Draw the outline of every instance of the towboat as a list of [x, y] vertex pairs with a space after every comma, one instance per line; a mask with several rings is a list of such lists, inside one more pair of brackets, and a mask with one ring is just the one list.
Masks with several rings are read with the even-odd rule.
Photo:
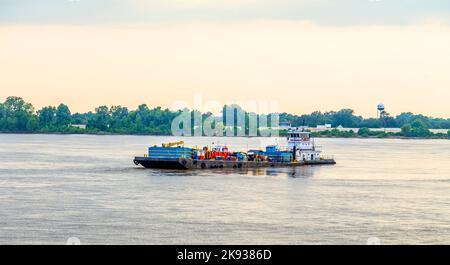
[[200, 149], [191, 147], [185, 147], [183, 141], [169, 143], [158, 146], [153, 146], [148, 148], [148, 153], [141, 157], [135, 157], [133, 161], [135, 165], [139, 165], [148, 168], [173, 169], [199, 169], [232, 168], [236, 169], [251, 168], [278, 167], [293, 167], [309, 165], [332, 165], [337, 163], [332, 156], [325, 156], [321, 155], [321, 151], [315, 144], [310, 132], [306, 131], [302, 128], [289, 128], [287, 138], [287, 148], [283, 150], [274, 145], [267, 146], [264, 150], [249, 150], [245, 152], [232, 152], [225, 146], [204, 147]]

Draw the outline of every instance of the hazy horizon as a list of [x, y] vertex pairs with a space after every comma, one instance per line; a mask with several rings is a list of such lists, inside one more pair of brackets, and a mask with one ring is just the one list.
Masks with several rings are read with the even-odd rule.
[[222, 104], [255, 101], [277, 101], [281, 112], [296, 114], [352, 108], [359, 116], [376, 117], [376, 104], [383, 103], [392, 115], [408, 112], [443, 118], [450, 118], [450, 76], [448, 72], [450, 65], [450, 3], [411, 0], [407, 6], [400, 0], [384, 1], [324, 0], [242, 1], [162, 0], [148, 1], [139, 0], [121, 1], [68, 1], [62, 0], [24, 1], [0, 0], [0, 100], [10, 96], [20, 96], [37, 108], [65, 103], [75, 112], [88, 112], [100, 105], [121, 105], [133, 109], [141, 104], [171, 108], [177, 101], [194, 102], [194, 93], [200, 93], [205, 101], [215, 100]]

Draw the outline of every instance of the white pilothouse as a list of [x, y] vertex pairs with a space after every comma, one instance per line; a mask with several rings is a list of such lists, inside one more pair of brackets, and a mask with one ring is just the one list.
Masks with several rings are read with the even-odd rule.
[[288, 149], [293, 152], [295, 160], [298, 161], [316, 161], [321, 160], [321, 151], [316, 148], [314, 141], [311, 137], [310, 132], [305, 131], [302, 127], [298, 128], [290, 128], [288, 131], [287, 142], [288, 140]]

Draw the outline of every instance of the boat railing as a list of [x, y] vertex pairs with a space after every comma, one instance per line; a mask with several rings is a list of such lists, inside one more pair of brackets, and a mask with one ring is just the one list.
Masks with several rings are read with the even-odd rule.
[[322, 146], [318, 146], [316, 145], [313, 147], [315, 151], [322, 151]]
[[292, 155], [286, 155], [288, 154], [283, 155], [275, 154], [266, 154], [267, 160], [267, 161], [276, 162], [291, 162], [293, 158]]

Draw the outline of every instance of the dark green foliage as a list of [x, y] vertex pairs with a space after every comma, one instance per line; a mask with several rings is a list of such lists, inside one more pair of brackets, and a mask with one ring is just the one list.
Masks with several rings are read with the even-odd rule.
[[370, 130], [366, 128], [362, 128], [356, 133], [352, 130], [348, 131], [340, 130], [336, 129], [312, 133], [313, 136], [318, 137], [336, 137], [343, 138], [358, 137], [362, 137], [367, 138], [365, 137], [376, 138], [396, 137], [401, 136], [401, 135], [397, 133], [392, 133], [381, 131], [376, 131]]
[[16, 97], [8, 97], [5, 101], [0, 107], [1, 114], [0, 115], [0, 131], [11, 132], [31, 132], [35, 130], [37, 126], [37, 120], [34, 116], [33, 112], [34, 112], [33, 106], [29, 103], [26, 103], [22, 98]]
[[[402, 126], [401, 131], [402, 129], [401, 134], [406, 137], [428, 137], [433, 136], [433, 134], [427, 127], [426, 122], [425, 122], [421, 119], [416, 119], [410, 124], [406, 124]], [[437, 136], [439, 135], [434, 135]]]
[[287, 122], [294, 126], [300, 126], [305, 125], [311, 127], [315, 127], [318, 125], [331, 124], [333, 128], [341, 125], [347, 128], [361, 128], [365, 127], [370, 128], [383, 128], [385, 124], [387, 128], [400, 128], [404, 125], [420, 122], [424, 128], [431, 129], [450, 129], [450, 119], [433, 118], [422, 115], [416, 115], [409, 112], [407, 113], [403, 113], [395, 117], [390, 116], [387, 112], [385, 117], [381, 119], [375, 118], [371, 118], [365, 119], [360, 116], [355, 116], [352, 109], [344, 109], [336, 112], [332, 111], [323, 113], [318, 111], [298, 116], [286, 113], [280, 113], [280, 122]]
[[357, 134], [353, 131], [341, 131], [337, 129], [333, 129], [331, 130], [330, 130], [314, 133], [313, 136], [332, 137], [348, 138], [357, 136]]
[[49, 106], [43, 108], [37, 112], [39, 119], [39, 125], [42, 127], [47, 127], [52, 126], [55, 124], [56, 118], [56, 111], [55, 107]]
[[361, 128], [358, 131], [358, 135], [364, 137], [365, 137], [369, 136], [370, 132], [369, 128], [365, 127]]
[[106, 131], [109, 127], [110, 114], [107, 106], [100, 106], [95, 109], [95, 114], [92, 119], [88, 120], [87, 128], [90, 129], [97, 129], [101, 131]]
[[406, 124], [401, 127], [401, 131], [402, 135], [406, 137], [411, 136], [411, 132], [412, 128], [410, 124]]
[[[50, 106], [44, 107], [36, 112], [31, 104], [18, 97], [8, 97], [0, 106], [0, 132], [36, 133], [105, 133], [159, 135], [171, 135], [171, 123], [182, 111], [173, 111], [159, 107], [151, 108], [144, 104], [140, 105], [136, 110], [129, 110], [125, 107], [119, 106], [100, 106], [96, 108], [95, 112], [79, 113], [72, 114], [68, 106], [61, 104], [57, 107]], [[336, 112], [332, 111], [323, 113], [318, 111], [300, 116], [284, 113], [279, 114], [279, 121], [290, 123], [294, 126], [307, 125], [311, 127], [324, 124], [330, 124], [334, 127], [341, 125], [348, 128], [361, 128], [356, 131], [344, 131], [335, 129], [326, 131], [312, 133], [316, 136], [331, 137], [391, 137], [395, 136], [414, 137], [431, 137], [450, 138], [450, 131], [446, 134], [432, 134], [428, 129], [433, 128], [450, 129], [450, 119], [438, 119], [410, 113], [403, 113], [395, 117], [390, 117], [388, 113], [384, 119], [377, 119], [373, 118], [365, 119], [360, 116], [355, 116], [352, 109], [343, 109]], [[235, 123], [231, 130], [236, 134], [240, 132], [248, 136], [251, 122], [259, 124], [259, 117], [264, 117], [255, 113], [247, 112], [237, 105], [232, 105]], [[211, 113], [201, 113], [197, 111], [192, 111], [191, 132], [195, 130], [194, 117], [201, 117], [202, 122], [215, 116]], [[386, 133], [382, 131], [372, 131], [367, 128], [382, 128], [385, 123], [387, 127], [401, 127], [402, 131], [398, 133]], [[226, 117], [222, 117], [217, 121], [212, 122], [214, 128], [221, 131], [226, 123]], [[245, 128], [237, 127], [237, 118], [238, 112], [245, 114]], [[268, 126], [272, 123], [271, 116], [267, 116]], [[279, 131], [280, 135], [285, 135], [287, 131]], [[266, 129], [259, 128], [259, 133]], [[86, 129], [80, 128], [84, 125]]]
[[71, 113], [68, 107], [69, 106], [63, 105], [65, 104], [60, 104], [57, 109], [56, 112], [56, 125], [60, 126], [64, 126], [62, 127], [69, 125], [71, 120]]

